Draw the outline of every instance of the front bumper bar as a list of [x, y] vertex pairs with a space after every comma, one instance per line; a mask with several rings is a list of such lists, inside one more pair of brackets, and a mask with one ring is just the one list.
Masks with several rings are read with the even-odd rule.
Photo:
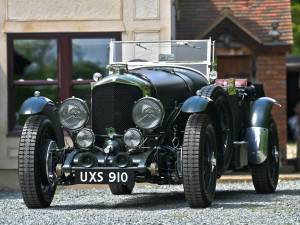
[[143, 167], [127, 167], [123, 168], [119, 167], [70, 167], [66, 168], [62, 168], [62, 172], [65, 173], [73, 173], [77, 171], [91, 171], [89, 170], [98, 171], [104, 171], [117, 170], [121, 170], [134, 172], [139, 174], [143, 174], [147, 172], [148, 171], [147, 168]]

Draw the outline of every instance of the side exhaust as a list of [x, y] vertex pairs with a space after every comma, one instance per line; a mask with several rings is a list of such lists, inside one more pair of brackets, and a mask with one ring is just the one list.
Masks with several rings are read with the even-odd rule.
[[261, 97], [254, 102], [251, 108], [250, 115], [251, 126], [246, 129], [246, 137], [248, 144], [248, 161], [252, 164], [261, 164], [266, 160], [268, 152], [268, 145], [269, 139], [268, 141], [269, 132], [268, 128], [270, 121], [271, 115], [271, 111], [274, 104], [280, 106], [282, 106], [276, 102], [278, 101], [268, 97]]

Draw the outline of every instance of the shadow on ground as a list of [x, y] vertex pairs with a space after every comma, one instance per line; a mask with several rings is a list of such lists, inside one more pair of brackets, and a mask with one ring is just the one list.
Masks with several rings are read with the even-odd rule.
[[[150, 193], [135, 193], [122, 200], [120, 203], [102, 204], [104, 203], [94, 204], [86, 204], [64, 205], [55, 205], [50, 208], [52, 210], [68, 210], [91, 209], [97, 209], [101, 210], [106, 209], [128, 209], [157, 210], [164, 210], [185, 208], [189, 207], [185, 201], [184, 192], [171, 192], [169, 193], [153, 192]], [[246, 208], [250, 209], [259, 207], [263, 207], [270, 204], [270, 202], [274, 201], [282, 196], [300, 196], [300, 189], [295, 190], [279, 190], [273, 194], [257, 194], [253, 191], [249, 190], [219, 191], [216, 192], [215, 199], [213, 203], [212, 208], [234, 209], [235, 208]]]

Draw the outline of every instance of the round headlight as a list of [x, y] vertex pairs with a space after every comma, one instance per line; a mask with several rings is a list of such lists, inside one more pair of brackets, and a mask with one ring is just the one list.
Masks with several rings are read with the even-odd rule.
[[71, 98], [64, 100], [58, 111], [60, 121], [62, 126], [68, 129], [72, 130], [76, 130], [82, 127], [88, 122], [89, 116], [89, 112], [88, 108], [86, 104], [83, 100], [76, 98]]
[[83, 148], [87, 148], [91, 147], [94, 143], [95, 139], [93, 131], [89, 129], [85, 128], [81, 130], [80, 130], [77, 135], [76, 138], [76, 142], [79, 147]]
[[163, 119], [164, 115], [164, 109], [160, 101], [154, 98], [150, 97], [145, 97], [137, 101], [133, 108], [132, 114], [134, 123], [140, 128], [145, 129], [153, 129], [159, 126], [161, 123]]
[[141, 132], [137, 129], [133, 128], [129, 129], [128, 129], [124, 135], [124, 137], [123, 138], [126, 145], [127, 146], [130, 148], [135, 148], [141, 145], [142, 143], [142, 136]]

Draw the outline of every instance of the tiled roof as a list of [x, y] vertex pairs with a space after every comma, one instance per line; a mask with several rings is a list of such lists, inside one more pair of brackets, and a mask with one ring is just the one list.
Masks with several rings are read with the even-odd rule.
[[209, 1], [201, 0], [179, 0], [179, 8], [180, 12], [179, 19], [177, 22], [177, 39], [193, 39], [206, 30], [220, 15], [224, 8], [229, 8], [233, 11], [233, 16], [247, 29], [259, 38], [265, 43], [270, 42], [270, 38], [268, 34], [271, 29], [271, 23], [276, 19], [279, 23], [279, 27], [278, 29], [281, 33], [280, 41], [281, 41], [287, 44], [292, 44], [292, 28], [291, 15], [290, 0], [207, 0]]

